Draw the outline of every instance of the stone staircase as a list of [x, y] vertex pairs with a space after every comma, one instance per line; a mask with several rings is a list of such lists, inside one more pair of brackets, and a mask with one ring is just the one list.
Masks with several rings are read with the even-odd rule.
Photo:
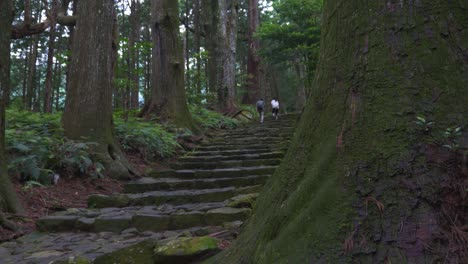
[[[127, 246], [143, 241], [147, 238], [158, 239], [181, 235], [196, 236], [223, 231], [231, 222], [238, 226], [249, 217], [253, 201], [262, 187], [280, 163], [293, 133], [297, 115], [282, 115], [278, 121], [268, 117], [263, 124], [251, 123], [236, 129], [221, 132], [207, 142], [203, 143], [194, 151], [187, 153], [172, 164], [170, 169], [151, 172], [147, 176], [125, 185], [123, 193], [109, 196], [101, 195], [91, 195], [88, 199], [88, 208], [72, 209], [42, 218], [37, 223], [40, 239], [47, 241], [51, 236], [60, 241], [66, 236], [75, 238], [75, 245], [82, 245], [76, 241], [101, 234], [107, 235], [111, 241], [128, 241]], [[8, 263], [49, 263], [54, 260], [80, 255], [92, 260], [119, 249], [122, 243], [117, 243], [115, 250], [110, 245], [107, 250], [99, 251], [74, 250], [73, 246], [62, 242], [62, 246], [51, 249], [46, 246], [41, 249], [36, 243], [35, 248], [47, 253], [41, 256], [21, 253], [15, 256], [10, 250], [10, 258], [4, 258], [2, 252], [8, 251], [8, 247], [0, 246], [0, 258]], [[33, 239], [24, 239], [23, 244], [38, 242]]]

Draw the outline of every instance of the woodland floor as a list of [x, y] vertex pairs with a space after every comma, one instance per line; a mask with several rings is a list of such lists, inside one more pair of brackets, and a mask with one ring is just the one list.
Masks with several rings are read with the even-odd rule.
[[[25, 188], [24, 184], [17, 180], [14, 183], [17, 193], [25, 211], [25, 215], [14, 216], [10, 219], [20, 227], [20, 230], [16, 232], [6, 229], [0, 226], [0, 243], [5, 242], [35, 231], [35, 224], [38, 219], [49, 214], [69, 208], [80, 208], [87, 207], [87, 199], [90, 194], [101, 194], [108, 195], [121, 192], [123, 184], [127, 181], [120, 181], [107, 178], [100, 179], [84, 178], [67, 178], [65, 177], [60, 179], [57, 185]], [[127, 155], [127, 157], [139, 173], [144, 173], [150, 166], [139, 157], [132, 155]], [[165, 167], [165, 161], [157, 164], [151, 164], [152, 168]]]

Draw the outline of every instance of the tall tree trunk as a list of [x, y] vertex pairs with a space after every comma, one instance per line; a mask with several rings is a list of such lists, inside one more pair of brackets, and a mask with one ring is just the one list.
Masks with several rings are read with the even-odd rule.
[[[144, 86], [144, 104], [146, 105], [148, 102], [151, 95], [151, 67], [152, 69], [151, 63], [152, 59], [151, 52], [147, 52], [145, 57], [144, 60], [145, 67], [144, 72], [145, 88]], [[144, 41], [149, 42], [151, 41], [151, 37], [150, 26], [146, 24], [144, 32]]]
[[28, 80], [27, 84], [26, 103], [26, 109], [28, 110], [32, 110], [33, 108], [33, 103], [34, 93], [36, 90], [36, 64], [38, 49], [38, 35], [34, 35], [32, 38], [31, 47], [31, 51], [29, 55], [29, 63]]
[[112, 96], [115, 59], [115, 55], [117, 48], [117, 40], [115, 24], [114, 0], [79, 0], [78, 5], [78, 17], [72, 49], [72, 62], [70, 66], [69, 88], [67, 92], [65, 110], [62, 118], [65, 134], [68, 138], [75, 140], [81, 140], [85, 138], [90, 141], [98, 144], [95, 149], [97, 160], [104, 164], [108, 175], [115, 178], [127, 178], [133, 173], [127, 161], [115, 141], [113, 132], [112, 111]]
[[61, 97], [60, 91], [62, 80], [62, 67], [61, 63], [57, 62], [56, 69], [55, 78], [56, 76], [55, 87], [55, 110], [58, 111], [60, 110], [60, 95]]
[[239, 3], [238, 0], [232, 0], [230, 5], [230, 9], [228, 23], [228, 32], [229, 40], [228, 51], [229, 53], [227, 57], [228, 59], [227, 64], [225, 67], [226, 71], [225, 74], [227, 89], [227, 95], [226, 102], [227, 110], [231, 111], [236, 108], [236, 86], [237, 88], [236, 79], [236, 66], [237, 40], [238, 28], [237, 24], [238, 18]]
[[179, 23], [178, 2], [171, 0], [156, 0], [151, 2], [153, 26], [152, 33], [153, 38], [152, 77], [152, 86], [151, 99], [145, 106], [141, 114], [143, 116], [149, 116], [155, 113], [164, 120], [170, 120], [180, 127], [192, 129], [192, 131], [198, 132], [198, 128], [192, 118], [187, 105], [184, 86], [184, 64], [183, 49], [179, 32]]
[[247, 71], [248, 75], [247, 80], [247, 92], [245, 93], [242, 101], [246, 104], [252, 104], [256, 102], [261, 96], [260, 78], [260, 59], [257, 53], [260, 47], [259, 40], [255, 38], [255, 33], [257, 32], [259, 25], [259, 10], [258, 12], [259, 5], [258, 0], [249, 0], [248, 11], [248, 19], [249, 23], [248, 32], [248, 54]]
[[130, 18], [131, 29], [129, 41], [129, 45], [131, 57], [130, 61], [131, 65], [131, 84], [132, 82], [131, 90], [130, 109], [138, 109], [139, 105], [139, 76], [138, 72], [139, 64], [139, 50], [137, 46], [139, 42], [140, 32], [140, 1], [132, 0], [131, 5], [131, 13]]
[[227, 85], [226, 81], [227, 76], [225, 76], [227, 72], [226, 66], [229, 67], [228, 63], [229, 49], [228, 24], [227, 4], [225, 0], [218, 0], [218, 12], [219, 20], [216, 37], [217, 42], [217, 46], [219, 55], [215, 56], [219, 59], [219, 64], [222, 65], [222, 69], [218, 71], [217, 76], [217, 106], [219, 110], [224, 110], [227, 105], [226, 99]]
[[[294, 138], [284, 159], [260, 195], [254, 213], [236, 243], [216, 259], [224, 263], [465, 263], [467, 258], [466, 232], [467, 214], [466, 183], [468, 136], [466, 130], [468, 111], [468, 77], [468, 37], [468, 18], [464, 1], [368, 1], [365, 5], [359, 0], [329, 0], [325, 2], [320, 57], [312, 91]], [[460, 125], [464, 131], [459, 138], [459, 149], [454, 149], [454, 141], [441, 136], [446, 129]], [[427, 123], [414, 124], [418, 115], [424, 115]], [[441, 144], [452, 144], [452, 149], [445, 148]], [[431, 133], [429, 122], [434, 122]]]
[[[201, 14], [200, 5], [200, 1], [202, 0], [194, 0], [193, 13], [194, 11], [194, 52], [196, 55], [196, 63], [195, 82], [194, 87], [195, 85], [195, 91], [197, 95], [196, 99], [197, 98], [201, 98], [202, 90], [201, 68], [202, 60], [200, 52], [201, 52], [201, 25], [200, 12]], [[202, 102], [198, 102], [196, 103], [200, 103]]]
[[[69, 36], [67, 46], [68, 44], [68, 50], [69, 50], [71, 54], [67, 58], [66, 74], [66, 78], [65, 79], [66, 83], [65, 85], [66, 89], [65, 93], [67, 94], [68, 92], [70, 80], [70, 73], [71, 69], [70, 68], [72, 61], [73, 53], [71, 52], [74, 41], [75, 30], [75, 26], [69, 26]], [[79, 0], [72, 2], [72, 15], [75, 16], [77, 15], [78, 2]]]
[[232, 112], [236, 107], [235, 97], [236, 95], [236, 56], [237, 26], [238, 2], [234, 0], [234, 1], [219, 0], [220, 18], [219, 33], [219, 43], [221, 43], [222, 60], [223, 70], [219, 77], [219, 84], [218, 93], [219, 107], [226, 112]]
[[9, 0], [0, 0], [0, 221], [3, 226], [4, 222], [2, 211], [6, 211], [14, 213], [20, 213], [23, 211], [14, 188], [11, 183], [7, 172], [7, 168], [5, 150], [5, 107], [6, 91], [8, 91], [10, 86], [10, 48], [11, 26], [13, 18], [13, 1]]
[[185, 64], [186, 68], [185, 73], [185, 86], [187, 91], [190, 91], [191, 86], [190, 73], [190, 30], [189, 26], [190, 14], [190, 9], [189, 0], [185, 0], [185, 42], [184, 46], [185, 54]]
[[[219, 59], [219, 45], [217, 37], [216, 37], [219, 24], [219, 7], [218, 0], [202, 0], [202, 8], [203, 26], [205, 34], [205, 44], [208, 55], [207, 65], [208, 93], [211, 95], [216, 95], [218, 86], [218, 74], [221, 70]], [[215, 104], [217, 100], [213, 101], [214, 97], [210, 96], [209, 99], [210, 99], [209, 104]]]
[[[51, 16], [53, 20], [51, 23], [49, 35], [48, 57], [47, 62], [47, 67], [45, 84], [44, 99], [43, 111], [46, 113], [52, 113], [52, 105], [53, 95], [52, 97], [53, 89], [53, 66], [54, 48], [55, 36], [56, 24], [54, 20], [54, 15]], [[57, 0], [52, 0], [52, 6], [51, 10], [52, 14], [56, 14], [58, 6]]]
[[29, 62], [28, 64], [29, 58], [29, 54], [26, 48], [23, 50], [24, 60], [23, 74], [22, 89], [22, 104], [24, 108], [26, 106], [27, 90], [27, 82], [28, 78], [25, 77], [28, 76], [28, 68]]
[[298, 60], [294, 62], [294, 66], [297, 77], [299, 82], [298, 87], [296, 101], [296, 109], [297, 111], [301, 111], [304, 107], [306, 102], [306, 77], [305, 66], [300, 62], [302, 61]]

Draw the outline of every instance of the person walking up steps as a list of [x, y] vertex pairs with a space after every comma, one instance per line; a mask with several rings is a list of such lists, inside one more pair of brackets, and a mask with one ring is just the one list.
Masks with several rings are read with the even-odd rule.
[[278, 119], [279, 107], [279, 101], [275, 98], [273, 98], [272, 102], [271, 100], [272, 112], [273, 116], [275, 116], [276, 120]]
[[256, 102], [257, 111], [259, 112], [260, 116], [260, 123], [263, 123], [264, 117], [264, 110], [265, 104], [263, 99], [261, 99]]

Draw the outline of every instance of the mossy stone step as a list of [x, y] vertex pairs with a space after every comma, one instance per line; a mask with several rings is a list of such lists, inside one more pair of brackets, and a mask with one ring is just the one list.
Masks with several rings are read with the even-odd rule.
[[[215, 137], [213, 137], [217, 140], [232, 140], [245, 139], [247, 135], [244, 134], [222, 134]], [[292, 132], [285, 132], [281, 131], [277, 133], [273, 133], [270, 135], [264, 135], [264, 136], [273, 138], [277, 138], [281, 139], [288, 138], [292, 137], [294, 133]], [[252, 135], [248, 135], [250, 137], [252, 137]], [[258, 134], [256, 138], [258, 139]]]
[[134, 194], [102, 195], [90, 195], [88, 198], [88, 206], [92, 208], [119, 207], [139, 206], [168, 204], [177, 205], [193, 203], [221, 202], [241, 193], [245, 193], [246, 187], [239, 188], [233, 187], [226, 187], [225, 188], [186, 190], [164, 191], [156, 191]]
[[157, 179], [151, 178], [143, 178], [131, 183], [124, 185], [124, 193], [140, 193], [161, 190], [166, 190], [164, 191], [172, 190], [195, 189], [209, 189], [222, 188], [232, 186], [236, 187], [245, 186], [250, 186], [264, 184], [271, 175], [252, 175], [250, 176], [240, 177], [224, 178], [202, 179], [195, 179], [185, 180], [170, 178]]
[[280, 143], [285, 141], [289, 141], [289, 138], [272, 137], [256, 138], [249, 137], [249, 138], [226, 139], [221, 138], [221, 139], [218, 138], [210, 140], [209, 142], [205, 142], [200, 145], [204, 146], [208, 145], [227, 144], [238, 144], [236, 145], [243, 144], [253, 144], [258, 143], [273, 144]]
[[289, 140], [267, 141], [257, 140], [259, 141], [242, 141], [236, 142], [228, 141], [222, 142], [204, 143], [200, 145], [199, 149], [207, 147], [212, 148], [219, 148], [232, 147], [235, 149], [243, 148], [260, 147], [264, 146], [269, 147], [284, 146], [288, 145], [290, 141]]
[[[148, 206], [142, 210], [133, 212], [127, 211], [116, 212], [110, 211], [110, 213], [94, 216], [79, 215], [81, 214], [63, 216], [59, 215], [53, 216], [48, 216], [40, 219], [36, 222], [37, 230], [43, 232], [63, 232], [72, 231], [95, 232], [106, 232], [119, 233], [130, 228], [136, 228], [139, 232], [150, 231], [158, 232], [169, 230], [180, 230], [195, 227], [221, 225], [226, 222], [238, 221], [239, 220], [244, 221], [249, 215], [251, 210], [247, 208], [239, 208], [221, 207], [210, 209], [206, 211], [183, 211], [181, 210], [167, 214], [160, 213], [156, 210], [150, 210]], [[109, 208], [109, 210], [116, 210], [116, 208]]]
[[218, 169], [222, 168], [243, 167], [268, 166], [275, 166], [280, 164], [281, 160], [279, 159], [257, 159], [255, 160], [232, 160], [228, 161], [206, 162], [183, 162], [175, 163], [171, 164], [171, 168], [176, 169]]
[[275, 152], [283, 152], [287, 149], [285, 148], [278, 148], [272, 149], [269, 147], [263, 147], [265, 148], [253, 149], [241, 149], [225, 150], [203, 151], [198, 150], [193, 152], [188, 152], [185, 157], [190, 156], [199, 157], [199, 156], [203, 157], [214, 156], [225, 156], [227, 157], [236, 155], [253, 154], [259, 154]]
[[223, 144], [217, 145], [201, 146], [197, 148], [196, 147], [196, 151], [216, 151], [229, 150], [250, 149], [250, 150], [257, 149], [263, 149], [267, 148], [271, 150], [275, 150], [279, 148], [285, 148], [287, 144], [286, 142], [282, 142], [284, 143], [280, 143], [273, 146], [268, 144], [229, 144], [221, 145]]
[[198, 226], [220, 225], [226, 222], [230, 222], [247, 219], [251, 211], [249, 208], [233, 208], [226, 207], [222, 208], [214, 209], [207, 212], [187, 212], [177, 213], [169, 216], [147, 215], [136, 215], [133, 219], [132, 225], [140, 231], [143, 231], [141, 230], [157, 232], [165, 230], [175, 230]]
[[295, 127], [290, 126], [286, 127], [255, 127], [240, 129], [233, 130], [222, 133], [217, 136], [227, 136], [234, 135], [238, 136], [245, 135], [250, 135], [254, 136], [263, 135], [276, 135], [279, 133], [294, 133], [295, 129]]
[[258, 166], [256, 167], [249, 167], [227, 168], [223, 169], [201, 170], [176, 170], [156, 171], [148, 173], [148, 177], [159, 178], [170, 178], [189, 179], [212, 178], [240, 177], [252, 175], [259, 175], [272, 174], [275, 170], [277, 166]]
[[182, 162], [213, 162], [217, 161], [236, 160], [245, 160], [268, 159], [272, 159], [276, 158], [280, 159], [284, 157], [284, 152], [278, 151], [274, 152], [258, 153], [250, 154], [232, 155], [228, 156], [224, 155], [202, 156], [188, 156], [180, 157], [178, 160]]

